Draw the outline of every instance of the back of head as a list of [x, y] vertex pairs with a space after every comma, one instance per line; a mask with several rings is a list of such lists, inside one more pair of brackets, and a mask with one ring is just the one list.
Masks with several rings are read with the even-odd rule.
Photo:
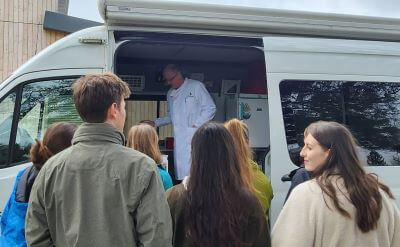
[[357, 142], [350, 130], [341, 124], [335, 122], [319, 121], [309, 125], [304, 132], [304, 136], [310, 135], [319, 142], [322, 147], [329, 151], [328, 157], [322, 166], [313, 172], [317, 182], [325, 194], [329, 196], [332, 200], [336, 209], [344, 216], [350, 217], [349, 212], [345, 211], [340, 204], [336, 195], [336, 190], [334, 185], [336, 182], [333, 178], [338, 175], [343, 181], [349, 195], [349, 199], [356, 209], [356, 220], [359, 227], [363, 232], [367, 232], [376, 228], [382, 207], [382, 200], [379, 188], [387, 192], [390, 197], [393, 197], [388, 187], [378, 181], [375, 176], [366, 173], [358, 156], [357, 147]]
[[30, 154], [30, 159], [36, 168], [40, 170], [46, 161], [52, 156], [58, 153], [72, 145], [72, 139], [77, 127], [75, 124], [61, 122], [50, 125], [45, 134], [42, 141], [38, 141], [31, 147]]
[[158, 137], [157, 133], [153, 127], [147, 124], [141, 124], [132, 126], [128, 134], [128, 139], [127, 146], [134, 149], [147, 155], [154, 160], [157, 164], [161, 164], [162, 160], [161, 153], [158, 146]]
[[103, 73], [105, 74], [86, 75], [77, 80], [73, 85], [73, 95], [76, 108], [79, 114], [84, 121], [90, 123], [102, 123], [106, 121], [108, 108], [114, 103], [115, 103], [119, 106], [122, 99], [129, 97], [131, 92], [126, 82], [123, 81], [118, 77], [112, 73]]
[[252, 159], [252, 153], [249, 144], [249, 133], [247, 125], [243, 122], [235, 118], [224, 123], [224, 125], [227, 129], [233, 138], [233, 141], [238, 151], [238, 158], [241, 165], [240, 167], [242, 179], [243, 179], [244, 183], [250, 190], [254, 191], [253, 181], [253, 176], [252, 169], [250, 163]]
[[180, 71], [180, 69], [174, 64], [169, 64], [165, 66], [163, 70], [163, 73], [179, 73]]
[[223, 125], [215, 123], [206, 123], [199, 128], [195, 133], [192, 140], [192, 149], [191, 156], [192, 160], [189, 180], [187, 186], [187, 196], [185, 208], [185, 221], [190, 239], [199, 246], [223, 246], [229, 241], [232, 246], [237, 246], [243, 243], [239, 240], [241, 227], [243, 227], [243, 217], [246, 213], [246, 208], [252, 197], [250, 191], [244, 186], [240, 176], [240, 166], [236, 147], [234, 146], [232, 137]]

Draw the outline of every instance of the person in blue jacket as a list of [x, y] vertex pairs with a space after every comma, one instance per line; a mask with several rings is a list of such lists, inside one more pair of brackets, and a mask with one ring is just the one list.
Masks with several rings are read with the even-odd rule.
[[128, 141], [127, 146], [135, 150], [145, 154], [154, 160], [157, 165], [158, 169], [165, 191], [173, 186], [172, 179], [170, 175], [164, 166], [162, 160], [162, 156], [158, 144], [159, 139], [154, 127], [146, 123], [142, 123], [137, 125], [132, 126], [128, 134]]
[[25, 237], [25, 219], [29, 198], [34, 181], [40, 170], [47, 160], [54, 155], [71, 146], [71, 141], [77, 126], [69, 123], [60, 122], [50, 125], [46, 132], [42, 141], [38, 141], [31, 147], [30, 154], [30, 161], [34, 164], [20, 171], [17, 175], [13, 190], [3, 212], [0, 225], [1, 229], [0, 243], [0, 247], [21, 247], [26, 246]]

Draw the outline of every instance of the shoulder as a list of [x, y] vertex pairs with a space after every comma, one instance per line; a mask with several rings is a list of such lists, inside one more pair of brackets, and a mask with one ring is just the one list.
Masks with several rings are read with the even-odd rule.
[[112, 153], [119, 156], [120, 155], [132, 162], [132, 161], [139, 162], [148, 162], [153, 163], [155, 164], [153, 160], [151, 158], [144, 154], [140, 152], [129, 147], [117, 145], [117, 143], [115, 149], [111, 150], [112, 152], [110, 153]]
[[167, 189], [166, 195], [168, 199], [172, 199], [173, 200], [181, 198], [186, 193], [186, 189], [182, 183], [177, 185], [176, 185], [171, 188], [168, 191]]
[[314, 179], [302, 183], [295, 187], [292, 192], [288, 200], [288, 204], [290, 200], [291, 201], [295, 201], [296, 203], [303, 202], [307, 204], [307, 203], [311, 201], [315, 201], [318, 202], [322, 200], [323, 202], [323, 194], [322, 190], [316, 181]]
[[291, 182], [293, 186], [297, 186], [297, 185], [309, 180], [310, 180], [310, 172], [303, 168], [299, 168], [293, 176]]
[[259, 199], [258, 198], [255, 193], [251, 192], [247, 189], [242, 189], [236, 192], [235, 192], [237, 200], [236, 198], [236, 200], [244, 205], [246, 205], [246, 208], [248, 208], [251, 215], [252, 214], [259, 215], [260, 211], [262, 216], [264, 211], [261, 204]]
[[382, 197], [382, 202], [383, 208], [384, 208], [390, 213], [397, 214], [397, 218], [398, 217], [400, 216], [400, 211], [396, 203], [396, 200], [391, 198], [390, 197], [384, 190], [380, 189], [379, 190], [379, 191]]
[[172, 88], [170, 88], [167, 92], [167, 98], [170, 94], [171, 96], [171, 92], [172, 93], [174, 89]]
[[293, 179], [301, 180], [305, 181], [310, 179], [311, 175], [311, 173], [304, 168], [301, 168], [297, 170], [293, 177]]
[[201, 82], [197, 80], [190, 79], [186, 79], [188, 84], [191, 88], [197, 89], [201, 89], [205, 88], [204, 84]]
[[[128, 180], [134, 179], [134, 177], [137, 175], [140, 181], [145, 184], [148, 184], [148, 181], [151, 180], [152, 176], [158, 176], [158, 169], [155, 161], [148, 156], [131, 148], [126, 147], [122, 147], [118, 148], [115, 152], [110, 153], [110, 157], [107, 158], [118, 163], [118, 166], [112, 165], [113, 169], [122, 177], [128, 178]], [[135, 176], [131, 176], [134, 174]]]
[[168, 203], [171, 209], [172, 210], [178, 206], [176, 205], [180, 205], [183, 204], [184, 198], [185, 198], [186, 190], [183, 184], [178, 184], [167, 190], [166, 194]]
[[255, 188], [258, 189], [262, 188], [264, 190], [268, 191], [268, 193], [272, 193], [272, 187], [270, 182], [266, 175], [265, 175], [259, 167], [256, 162], [253, 161], [251, 164], [253, 169], [254, 183], [255, 181], [254, 185], [259, 188]]

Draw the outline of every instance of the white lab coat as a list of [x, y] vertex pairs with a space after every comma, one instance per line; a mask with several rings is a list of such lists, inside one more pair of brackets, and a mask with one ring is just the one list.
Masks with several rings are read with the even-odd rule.
[[170, 89], [167, 94], [168, 112], [166, 117], [156, 119], [155, 122], [156, 127], [163, 126], [172, 123], [174, 136], [174, 158], [176, 179], [181, 180], [189, 174], [190, 166], [191, 141], [194, 133], [198, 127], [211, 120], [214, 116], [216, 111], [216, 107], [210, 95], [203, 84], [199, 81], [186, 78], [183, 84], [177, 89]]

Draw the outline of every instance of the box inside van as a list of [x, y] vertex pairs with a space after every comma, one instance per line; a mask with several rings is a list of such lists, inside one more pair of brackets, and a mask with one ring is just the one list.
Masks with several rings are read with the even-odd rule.
[[[104, 26], [85, 29], [67, 36], [48, 47], [19, 68], [6, 80], [0, 84], [0, 188], [0, 210], [2, 210], [11, 192], [16, 173], [29, 165], [29, 149], [36, 139], [41, 139], [46, 129], [52, 123], [62, 121], [82, 123], [73, 105], [71, 84], [80, 76], [93, 73], [114, 72], [128, 83], [133, 93], [127, 101], [127, 117], [124, 133], [133, 125], [142, 120], [166, 116], [166, 94], [169, 88], [162, 79], [162, 71], [165, 65], [173, 63], [179, 66], [186, 77], [202, 81], [212, 96], [218, 110], [214, 120], [221, 122], [233, 117], [241, 118], [248, 123], [250, 130], [250, 141], [259, 164], [272, 182], [274, 197], [270, 211], [272, 224], [281, 210], [290, 183], [281, 179], [300, 164], [299, 151], [303, 144], [303, 130], [309, 124], [317, 120], [331, 120], [346, 124], [360, 142], [360, 152], [368, 170], [377, 174], [392, 190], [395, 195], [400, 196], [400, 181], [398, 177], [400, 170], [400, 64], [400, 21], [393, 19], [261, 9], [196, 3], [179, 3], [171, 1], [139, 0], [101, 0], [98, 5], [105, 22]], [[165, 142], [167, 138], [173, 136], [171, 126], [159, 128], [160, 146], [169, 157], [173, 156]], [[174, 165], [170, 163], [171, 173]]]

